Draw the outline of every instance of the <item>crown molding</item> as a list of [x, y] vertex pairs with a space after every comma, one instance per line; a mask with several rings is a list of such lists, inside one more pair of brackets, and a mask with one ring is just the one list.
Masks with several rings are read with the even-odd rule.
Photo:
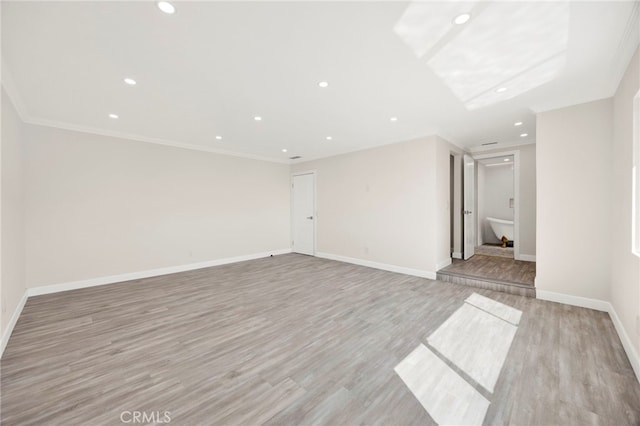
[[413, 142], [425, 142], [435, 138], [459, 148], [462, 152], [466, 152], [467, 149], [462, 148], [458, 145], [454, 144], [437, 134], [429, 134], [429, 135], [417, 137], [412, 137], [400, 140], [390, 142], [386, 141], [381, 143], [367, 146], [341, 150], [338, 150], [329, 154], [305, 157], [295, 160], [289, 160], [289, 164], [295, 165], [344, 155], [351, 154], [363, 151], [386, 147], [398, 144]]
[[28, 117], [22, 121], [28, 124], [46, 127], [79, 132], [114, 138], [124, 139], [155, 144], [210, 153], [230, 156], [254, 160], [285, 164], [289, 164], [290, 160], [286, 160], [270, 157], [248, 154], [225, 150], [199, 145], [180, 142], [158, 138], [149, 137], [133, 134], [112, 131], [53, 120]]

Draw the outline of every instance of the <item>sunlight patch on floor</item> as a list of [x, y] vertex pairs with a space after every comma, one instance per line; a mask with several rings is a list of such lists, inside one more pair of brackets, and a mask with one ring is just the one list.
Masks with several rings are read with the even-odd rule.
[[430, 415], [438, 424], [461, 425], [481, 424], [486, 414], [490, 402], [424, 345], [420, 344], [417, 348], [395, 367], [395, 371]]
[[[522, 314], [519, 310], [478, 294], [474, 293], [427, 338], [427, 343], [433, 350], [421, 344], [401, 362], [394, 369], [421, 404], [438, 424], [450, 424], [481, 425], [490, 402], [473, 386], [479, 385], [492, 394], [517, 330]], [[466, 376], [462, 377], [447, 364], [447, 362], [462, 370]]]
[[522, 313], [521, 311], [504, 304], [495, 301], [489, 298], [480, 295], [476, 293], [474, 293], [466, 299], [465, 302], [506, 321], [516, 326], [519, 324]]
[[472, 305], [466, 303], [452, 315], [428, 338], [427, 342], [487, 390], [493, 392], [497, 380], [516, 331], [517, 327]]

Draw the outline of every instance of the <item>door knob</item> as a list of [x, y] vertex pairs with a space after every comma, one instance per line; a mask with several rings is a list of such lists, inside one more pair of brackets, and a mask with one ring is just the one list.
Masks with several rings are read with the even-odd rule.
[[313, 216], [308, 216], [307, 219], [312, 220], [313, 218]]

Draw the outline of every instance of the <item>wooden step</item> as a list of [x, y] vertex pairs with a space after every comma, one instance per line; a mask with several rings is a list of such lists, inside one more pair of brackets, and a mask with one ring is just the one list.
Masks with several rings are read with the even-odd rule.
[[536, 296], [535, 287], [528, 285], [519, 283], [479, 277], [463, 274], [457, 272], [455, 273], [443, 271], [438, 271], [436, 275], [437, 276], [437, 280], [450, 283], [464, 285], [472, 287], [486, 289], [523, 296], [535, 298]]

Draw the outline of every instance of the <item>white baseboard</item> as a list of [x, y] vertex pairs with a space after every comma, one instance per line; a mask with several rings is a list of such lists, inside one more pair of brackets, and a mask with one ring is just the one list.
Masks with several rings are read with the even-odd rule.
[[436, 276], [435, 272], [403, 267], [399, 266], [381, 263], [338, 255], [327, 253], [317, 252], [315, 256], [322, 258], [339, 261], [372, 268], [377, 269], [425, 278], [436, 280]]
[[28, 298], [28, 293], [25, 291], [9, 321], [5, 330], [2, 335], [2, 339], [0, 343], [0, 359], [3, 354], [10, 337], [21, 313], [25, 305]]
[[436, 271], [438, 271], [450, 265], [451, 265], [452, 261], [451, 258], [447, 258], [449, 259], [446, 259], [437, 263], [436, 267]]
[[535, 255], [521, 254], [520, 254], [517, 260], [525, 261], [536, 262], [536, 257]]
[[462, 259], [462, 253], [460, 252], [453, 252], [452, 254], [452, 258], [458, 259]]
[[536, 290], [536, 297], [539, 299], [602, 311], [608, 313], [613, 323], [617, 333], [620, 339], [626, 354], [631, 364], [637, 379], [640, 383], [640, 358], [631, 340], [611, 303], [603, 300], [587, 298], [540, 290]]
[[631, 364], [637, 379], [640, 383], [640, 358], [631, 340], [611, 303], [607, 302], [610, 308], [608, 312], [611, 318], [622, 344]]
[[587, 298], [542, 290], [536, 288], [536, 298], [543, 300], [592, 309], [600, 311], [609, 312], [610, 306], [609, 302], [603, 301], [603, 300]]
[[140, 279], [210, 267], [250, 260], [283, 254], [290, 253], [292, 249], [288, 248], [266, 252], [208, 261], [149, 270], [94, 278], [90, 279], [49, 285], [27, 288], [28, 297], [96, 286], [104, 285], [133, 280]]

